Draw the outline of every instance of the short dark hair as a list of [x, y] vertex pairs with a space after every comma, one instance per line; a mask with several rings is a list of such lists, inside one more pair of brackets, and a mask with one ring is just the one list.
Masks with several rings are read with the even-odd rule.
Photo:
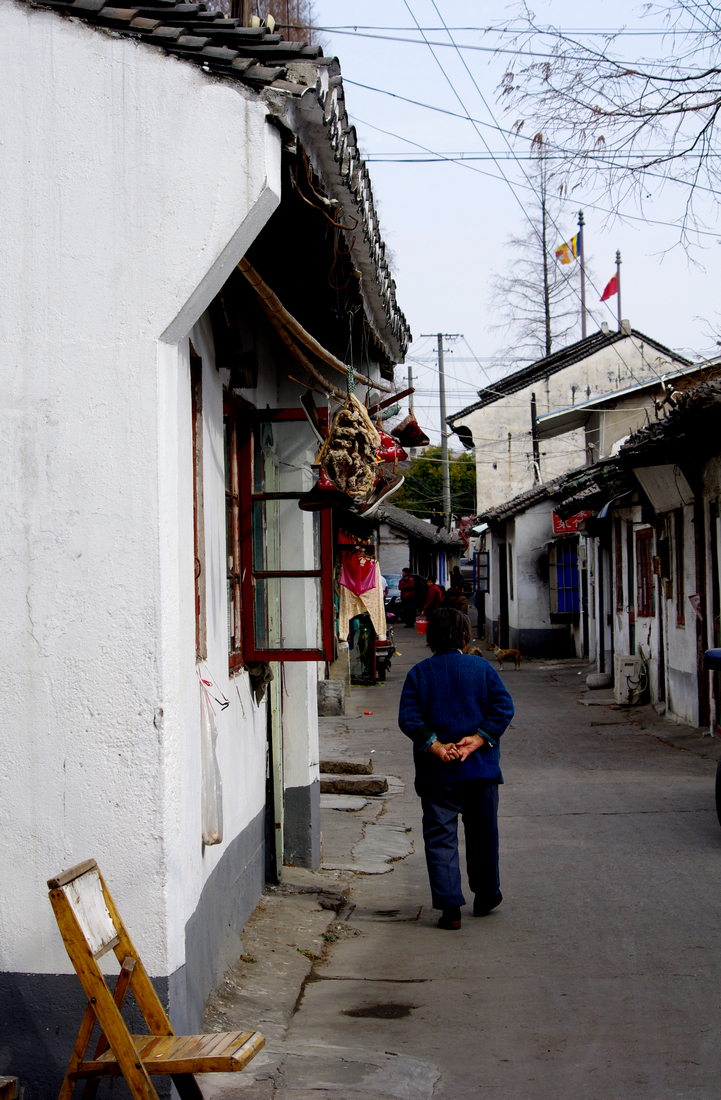
[[452, 607], [445, 606], [432, 613], [428, 621], [426, 634], [429, 647], [437, 654], [443, 653], [455, 649], [461, 649], [471, 641], [471, 625], [469, 617]]
[[410, 573], [410, 569], [407, 567], [403, 567], [402, 569], [402, 573]]

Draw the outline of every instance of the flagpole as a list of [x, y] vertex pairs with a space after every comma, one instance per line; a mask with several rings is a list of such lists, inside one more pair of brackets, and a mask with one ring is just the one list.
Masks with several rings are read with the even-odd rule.
[[585, 266], [584, 243], [584, 216], [583, 211], [579, 211], [578, 219], [579, 231], [579, 249], [581, 284], [581, 317], [582, 339], [585, 339], [587, 334], [587, 322], [585, 298]]
[[621, 264], [621, 254], [619, 250], [617, 250], [616, 255], [617, 289], [617, 307], [618, 331], [621, 332], [622, 326], [621, 288], [621, 274], [620, 270]]

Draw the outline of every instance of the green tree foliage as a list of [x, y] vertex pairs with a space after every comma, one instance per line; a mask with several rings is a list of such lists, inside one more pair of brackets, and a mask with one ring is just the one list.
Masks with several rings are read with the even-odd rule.
[[[411, 460], [410, 472], [405, 474], [405, 482], [401, 489], [389, 502], [420, 518], [441, 519], [442, 507], [442, 472], [440, 447], [427, 447], [420, 456]], [[450, 454], [451, 510], [455, 516], [465, 516], [473, 514], [476, 509], [476, 470], [474, 458], [469, 452], [458, 455]]]

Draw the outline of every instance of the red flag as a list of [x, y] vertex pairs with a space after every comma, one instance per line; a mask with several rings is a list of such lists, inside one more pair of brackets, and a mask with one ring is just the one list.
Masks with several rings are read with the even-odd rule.
[[614, 295], [618, 292], [618, 283], [617, 274], [615, 274], [606, 286], [600, 299], [601, 303]]

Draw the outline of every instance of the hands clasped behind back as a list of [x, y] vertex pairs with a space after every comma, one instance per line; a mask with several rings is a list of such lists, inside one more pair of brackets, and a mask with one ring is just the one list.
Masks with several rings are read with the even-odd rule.
[[472, 753], [486, 744], [486, 739], [479, 734], [474, 734], [462, 738], [457, 742], [443, 743], [436, 739], [429, 747], [428, 751], [439, 757], [445, 763], [450, 763], [458, 761], [463, 761]]

